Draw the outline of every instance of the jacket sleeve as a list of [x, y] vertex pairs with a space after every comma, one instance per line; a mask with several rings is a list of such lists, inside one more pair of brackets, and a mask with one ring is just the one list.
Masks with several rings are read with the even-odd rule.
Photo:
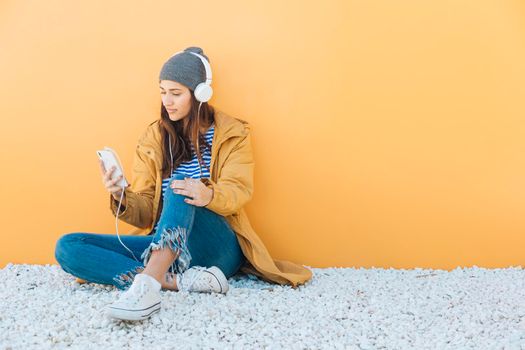
[[[126, 205], [124, 209], [121, 207], [119, 215], [119, 219], [131, 225], [141, 228], [146, 228], [152, 226], [153, 216], [153, 203], [155, 192], [155, 187], [156, 183], [155, 176], [155, 166], [153, 160], [147, 156], [148, 150], [144, 149], [139, 139], [135, 152], [132, 170], [131, 181], [130, 185], [125, 189]], [[119, 202], [113, 198], [110, 193], [110, 208], [114, 216], [116, 216]]]
[[248, 130], [246, 135], [239, 138], [240, 139], [227, 157], [221, 170], [220, 175], [216, 182], [210, 179], [206, 181], [208, 187], [213, 187], [213, 198], [205, 207], [218, 214], [224, 216], [228, 216], [238, 212], [252, 197], [253, 193], [253, 183], [254, 165], [251, 142], [251, 136]]

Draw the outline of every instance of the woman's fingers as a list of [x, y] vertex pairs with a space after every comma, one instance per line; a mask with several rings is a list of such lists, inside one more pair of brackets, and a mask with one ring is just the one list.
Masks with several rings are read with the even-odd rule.
[[185, 180], [174, 180], [168, 185], [173, 189], [183, 189], [190, 188], [194, 186], [198, 186], [199, 183], [203, 183], [199, 181], [196, 181], [192, 182]]
[[103, 179], [103, 184], [107, 191], [114, 195], [117, 194], [120, 196], [121, 193], [120, 193], [122, 189], [121, 186], [115, 185], [125, 176], [121, 175], [115, 178], [112, 178], [116, 169], [115, 165], [106, 171], [103, 161], [99, 158], [99, 162], [102, 175]]
[[[121, 175], [113, 179], [110, 177], [113, 171], [109, 171], [105, 177], [104, 180], [104, 186], [110, 191], [111, 191], [111, 187], [113, 186], [123, 178], [123, 175]], [[119, 186], [118, 188], [120, 188]]]
[[105, 182], [109, 181], [112, 177], [113, 172], [115, 171], [115, 167], [110, 168], [105, 174], [104, 177]]
[[173, 180], [170, 185], [171, 188], [174, 189], [185, 189], [186, 185], [185, 181], [183, 180]]
[[174, 189], [173, 191], [174, 193], [183, 195], [189, 197], [193, 197], [190, 192], [186, 190]]
[[116, 179], [111, 180], [113, 185], [114, 184], [115, 184], [120, 181], [123, 177], [123, 175], [121, 175], [115, 178]]
[[121, 181], [120, 180], [123, 176], [121, 175], [119, 176], [114, 179], [112, 179], [108, 180], [107, 185], [107, 187], [112, 186], [114, 186], [117, 182]]
[[116, 179], [116, 181], [115, 180], [111, 180], [111, 183], [106, 186], [107, 190], [112, 193], [119, 192], [119, 194], [122, 189], [122, 187], [115, 184], [117, 181], [121, 179]]
[[187, 197], [184, 201], [189, 204], [196, 206], [201, 206], [197, 201], [193, 199], [193, 200], [188, 198]]

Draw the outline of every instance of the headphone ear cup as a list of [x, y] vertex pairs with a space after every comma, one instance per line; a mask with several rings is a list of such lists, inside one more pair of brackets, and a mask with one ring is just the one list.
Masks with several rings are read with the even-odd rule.
[[200, 102], [208, 102], [211, 98], [213, 94], [213, 90], [211, 86], [205, 83], [200, 83], [195, 89], [194, 94], [196, 99]]

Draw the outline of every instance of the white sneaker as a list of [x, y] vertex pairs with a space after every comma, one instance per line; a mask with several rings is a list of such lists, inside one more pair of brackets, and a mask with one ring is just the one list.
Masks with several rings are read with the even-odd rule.
[[198, 292], [213, 292], [226, 294], [229, 289], [229, 286], [226, 277], [218, 267], [214, 266], [207, 268], [199, 266], [194, 266], [181, 273], [176, 275], [176, 283], [179, 291]]
[[161, 285], [154, 277], [141, 273], [136, 275], [135, 276], [133, 282], [129, 289], [123, 292], [117, 301], [108, 306], [108, 314], [110, 317], [124, 320], [141, 320], [149, 318], [153, 314], [160, 311], [161, 305], [161, 299], [160, 295]]

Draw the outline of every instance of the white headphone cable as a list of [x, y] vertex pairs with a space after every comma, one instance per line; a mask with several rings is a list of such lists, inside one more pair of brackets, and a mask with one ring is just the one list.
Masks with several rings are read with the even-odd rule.
[[[201, 101], [199, 104], [198, 110], [198, 114], [197, 118], [200, 122], [200, 111], [202, 103]], [[202, 178], [202, 165], [198, 159], [197, 161], [199, 164], [200, 178]], [[197, 146], [200, 153], [199, 137], [197, 139]]]
[[124, 244], [120, 238], [118, 230], [118, 219], [120, 212], [121, 205], [124, 195], [124, 191], [125, 187], [123, 186], [122, 185], [122, 189], [118, 207], [117, 212], [115, 224], [116, 225], [116, 229], [117, 237], [122, 246], [123, 246], [130, 252], [134, 259], [138, 262], [140, 262], [140, 260], [138, 260], [132, 251]]
[[[122, 246], [123, 246], [130, 252], [134, 259], [138, 262], [140, 262], [129, 248], [124, 244], [120, 238], [118, 228], [118, 219], [120, 212], [121, 205], [123, 200], [125, 187], [121, 185], [121, 189], [122, 189], [118, 207], [116, 215], [115, 224], [117, 237]], [[118, 163], [122, 169], [122, 173], [124, 173], [124, 171], [122, 167], [122, 163], [120, 160], [119, 155], [115, 152], [111, 152], [116, 156]]]
[[171, 138], [170, 134], [168, 132], [169, 140], [169, 149], [170, 153], [171, 167], [171, 172], [169, 176], [171, 177], [173, 173], [173, 157], [172, 153]]

